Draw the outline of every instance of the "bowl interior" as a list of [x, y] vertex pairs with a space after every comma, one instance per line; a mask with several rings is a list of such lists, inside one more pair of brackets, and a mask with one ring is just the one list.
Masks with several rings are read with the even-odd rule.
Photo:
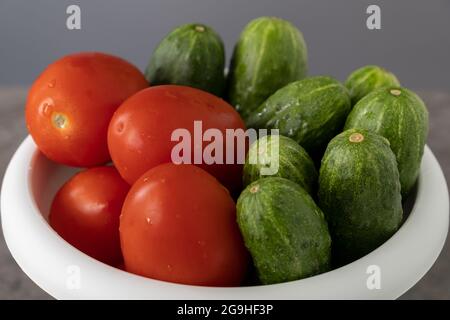
[[40, 152], [37, 150], [34, 154], [30, 163], [29, 172], [30, 172], [29, 179], [29, 187], [35, 203], [43, 217], [47, 220], [49, 214], [52, 201], [56, 193], [63, 184], [74, 174], [82, 169], [57, 164], [46, 157]]

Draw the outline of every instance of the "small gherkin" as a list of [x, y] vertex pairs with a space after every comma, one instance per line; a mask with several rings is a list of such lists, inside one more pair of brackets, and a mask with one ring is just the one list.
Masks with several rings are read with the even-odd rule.
[[195, 23], [182, 25], [176, 28], [167, 35], [159, 44], [154, 51], [150, 61], [145, 71], [146, 78], [152, 86], [157, 85], [169, 84], [184, 85], [200, 89], [211, 93], [220, 97], [223, 95], [225, 87], [225, 77], [224, 73], [225, 61], [225, 52], [223, 42], [219, 35], [211, 28], [203, 24]]
[[389, 86], [399, 86], [400, 82], [394, 74], [383, 68], [375, 65], [368, 65], [360, 68], [354, 71], [350, 74], [345, 82], [345, 85], [349, 91], [352, 101], [352, 105], [355, 105], [358, 101], [369, 93], [379, 88]]
[[[290, 138], [280, 135], [270, 135], [262, 137], [256, 141], [250, 146], [246, 159], [244, 167], [243, 182], [245, 186], [257, 180], [268, 176], [285, 178], [297, 183], [305, 189], [308, 193], [312, 194], [315, 192], [318, 174], [313, 161], [305, 150], [296, 142]], [[263, 173], [263, 169], [270, 169], [274, 172]]]
[[260, 17], [249, 22], [241, 33], [238, 41], [235, 46], [231, 62], [228, 78], [227, 99], [240, 113], [244, 120], [253, 113], [256, 108], [273, 93], [290, 82], [302, 79], [307, 75], [307, 48], [301, 31], [288, 21], [275, 17]]
[[388, 140], [380, 135], [361, 129], [350, 129], [338, 135], [330, 141], [321, 163], [319, 178], [319, 189], [318, 194], [319, 206], [323, 211], [327, 219], [333, 241], [333, 256], [337, 264], [344, 264], [360, 258], [378, 247], [391, 237], [398, 229], [401, 223], [403, 215], [400, 188], [399, 174], [395, 156], [390, 148]]
[[428, 133], [428, 112], [426, 106], [419, 96], [412, 91], [401, 87], [384, 87], [376, 90], [370, 93], [358, 102], [353, 108], [346, 121], [345, 129], [356, 128], [365, 129], [379, 134], [389, 140], [390, 146], [396, 157], [399, 171], [402, 190], [402, 195], [404, 199], [409, 195], [415, 184], [419, 174], [421, 162]]
[[241, 194], [237, 202], [237, 221], [243, 237], [245, 244], [251, 255], [260, 281], [264, 284], [280, 283], [304, 278], [328, 271], [330, 266], [331, 240], [326, 220], [323, 213], [308, 193], [299, 185], [287, 179], [278, 177], [266, 177], [258, 180], [250, 184]]

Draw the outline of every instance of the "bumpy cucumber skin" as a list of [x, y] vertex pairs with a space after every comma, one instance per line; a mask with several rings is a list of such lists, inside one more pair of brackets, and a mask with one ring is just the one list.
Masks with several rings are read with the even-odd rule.
[[[271, 161], [276, 161], [276, 155], [272, 157], [271, 150], [278, 150], [278, 171], [271, 177], [280, 177], [288, 179], [298, 184], [302, 187], [311, 195], [315, 191], [318, 175], [313, 161], [304, 149], [297, 143], [293, 140], [284, 136], [278, 135], [276, 136], [265, 136], [259, 139], [252, 144], [249, 149], [243, 171], [243, 183], [245, 187], [252, 182], [265, 177], [261, 173], [262, 167], [270, 167]], [[259, 161], [255, 163], [249, 163], [252, 157]], [[275, 144], [278, 145], [273, 149]]]
[[358, 101], [369, 93], [377, 89], [384, 87], [400, 86], [400, 82], [394, 74], [378, 66], [374, 65], [367, 65], [356, 70], [349, 75], [345, 83], [345, 85], [349, 91], [352, 101], [352, 105], [355, 105]]
[[202, 24], [195, 23], [183, 25], [178, 27], [169, 33], [159, 44], [155, 50], [145, 71], [146, 78], [152, 85], [173, 84], [190, 86], [196, 88], [209, 92], [219, 97], [223, 96], [226, 84], [224, 72], [225, 62], [225, 52], [223, 42], [219, 35], [211, 28]]
[[[402, 195], [404, 199], [409, 195], [419, 175], [421, 161], [428, 132], [428, 111], [423, 101], [413, 92], [407, 89], [399, 87], [388, 87], [379, 89], [369, 94], [362, 99], [355, 105], [346, 122], [345, 129], [360, 128], [369, 130], [380, 134], [389, 140], [391, 148], [396, 156], [399, 171], [402, 190]], [[399, 95], [395, 95], [390, 92], [393, 90], [398, 90]]]
[[317, 76], [308, 78], [288, 84], [271, 95], [253, 114], [247, 121], [247, 127], [257, 128], [280, 129], [279, 133], [293, 139], [309, 152], [316, 150], [324, 149], [329, 141], [342, 130], [347, 116], [351, 109], [351, 104], [348, 91], [339, 81], [327, 76]]
[[[333, 241], [333, 254], [335, 262], [339, 265], [353, 261], [371, 252], [391, 237], [398, 229], [401, 223], [403, 215], [400, 190], [399, 176], [395, 156], [389, 146], [388, 140], [381, 136], [365, 130], [350, 129], [335, 137], [328, 145], [320, 167], [318, 196], [319, 200], [319, 206], [324, 212], [328, 222]], [[360, 142], [350, 142], [350, 136], [355, 133], [363, 134], [364, 140]]]
[[304, 78], [307, 73], [307, 48], [302, 33], [293, 25], [289, 22], [278, 18], [270, 17], [261, 17], [252, 21], [244, 28], [234, 49], [228, 79], [228, 100], [239, 112], [244, 120], [266, 99], [278, 89], [291, 82]]
[[276, 177], [271, 177], [258, 180], [250, 184], [241, 194], [237, 203], [237, 219], [246, 246], [250, 252], [260, 280], [263, 284], [277, 283], [300, 279], [324, 272], [329, 270], [331, 250], [331, 240], [328, 229], [327, 223], [322, 212], [307, 192], [297, 184], [287, 179]]

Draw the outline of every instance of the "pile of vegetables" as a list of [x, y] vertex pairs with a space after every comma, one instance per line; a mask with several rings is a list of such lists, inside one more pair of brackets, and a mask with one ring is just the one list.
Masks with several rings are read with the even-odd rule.
[[[240, 34], [226, 75], [224, 44], [219, 35], [210, 27], [200, 24], [187, 24], [174, 29], [157, 46], [144, 73], [123, 59], [102, 53], [81, 53], [69, 55], [52, 63], [36, 80], [30, 90], [26, 106], [27, 128], [42, 153], [59, 164], [85, 168], [67, 181], [56, 194], [51, 207], [49, 221], [54, 230], [69, 243], [99, 261], [151, 278], [185, 284], [212, 286], [236, 286], [244, 284], [270, 284], [300, 279], [321, 273], [356, 260], [380, 246], [397, 231], [404, 219], [402, 203], [411, 193], [417, 180], [428, 130], [428, 113], [423, 101], [413, 92], [401, 86], [396, 76], [381, 67], [369, 65], [352, 72], [344, 84], [329, 76], [307, 77], [307, 49], [302, 33], [288, 21], [271, 17], [261, 17], [250, 22]], [[227, 130], [277, 129], [280, 134], [261, 137], [248, 146], [245, 165], [238, 161], [206, 163], [195, 158], [193, 151], [208, 148], [208, 139], [189, 143], [190, 148], [177, 154], [183, 159], [191, 158], [192, 162], [174, 163], [173, 156], [178, 142], [173, 135], [179, 128], [194, 136], [198, 120], [204, 130], [213, 129], [225, 136]], [[271, 175], [261, 174], [271, 161], [277, 161], [277, 171]], [[235, 150], [236, 145], [223, 144], [223, 154]]]

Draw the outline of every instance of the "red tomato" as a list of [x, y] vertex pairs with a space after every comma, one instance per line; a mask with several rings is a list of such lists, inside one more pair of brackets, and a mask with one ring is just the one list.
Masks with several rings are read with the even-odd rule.
[[114, 112], [121, 103], [132, 94], [148, 86], [147, 82], [141, 72], [131, 64], [120, 58], [101, 53], [80, 53], [67, 56], [53, 63], [39, 76], [30, 89], [26, 105], [26, 122], [29, 131], [40, 150], [50, 159], [63, 164], [84, 167], [97, 165], [107, 162], [110, 158], [107, 146], [107, 130], [109, 122]]
[[119, 218], [123, 202], [130, 187], [120, 176], [115, 167], [96, 167], [81, 172], [75, 175], [63, 185], [56, 195], [52, 204], [49, 218], [50, 224], [57, 233], [68, 242], [81, 251], [98, 260], [111, 265], [116, 265], [121, 262], [122, 258], [120, 247], [119, 230]]
[[247, 267], [248, 257], [236, 220], [235, 205], [227, 190], [212, 176], [205, 171], [193, 165], [177, 165], [169, 163], [155, 167], [144, 174], [132, 187], [124, 203], [120, 223], [121, 244], [126, 270], [130, 272], [156, 279], [184, 284], [214, 286], [238, 286], [242, 280]]
[[[163, 163], [172, 162], [171, 155], [173, 147], [180, 142], [171, 140], [171, 136], [175, 129], [183, 128], [188, 130], [192, 138], [190, 163], [194, 163], [194, 121], [202, 121], [203, 132], [210, 128], [217, 128], [222, 134], [225, 142], [225, 129], [240, 129], [245, 130], [245, 125], [236, 110], [222, 99], [203, 91], [189, 87], [173, 85], [162, 85], [145, 89], [126, 100], [115, 113], [111, 121], [108, 132], [108, 143], [111, 156], [113, 161], [123, 178], [131, 184], [149, 169]], [[198, 165], [213, 175], [232, 191], [238, 190], [241, 184], [241, 178], [242, 164], [203, 164]], [[233, 150], [231, 146], [227, 146], [224, 142], [223, 147], [223, 155]], [[196, 145], [203, 149], [210, 142], [204, 142]], [[234, 148], [235, 156], [238, 145], [235, 138]]]

